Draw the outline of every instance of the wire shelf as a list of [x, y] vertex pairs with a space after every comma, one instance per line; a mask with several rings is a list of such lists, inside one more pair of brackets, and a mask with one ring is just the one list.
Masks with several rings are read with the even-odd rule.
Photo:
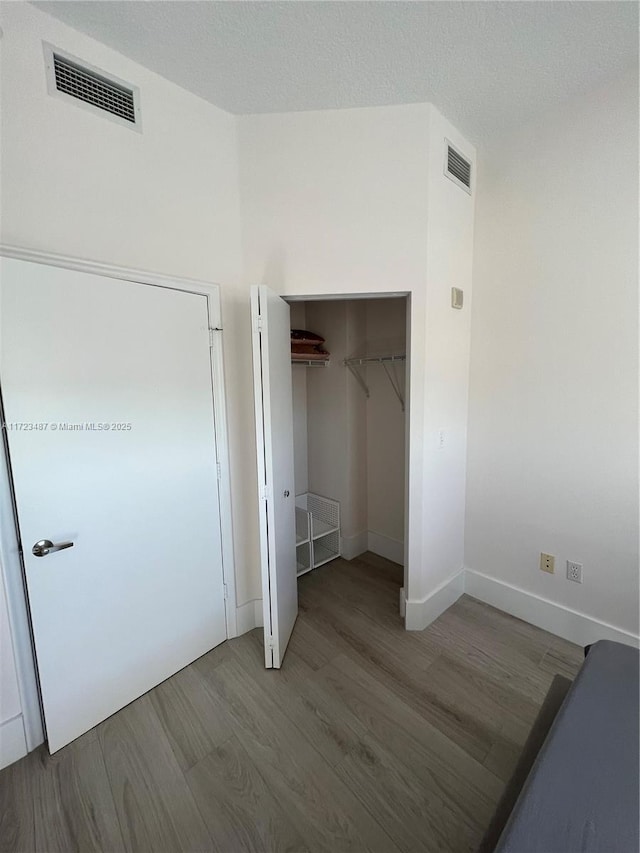
[[340, 556], [339, 534], [334, 532], [325, 536], [318, 540], [314, 541], [313, 546], [313, 566], [316, 568], [335, 559]]
[[296, 505], [295, 511], [296, 533], [296, 544], [300, 545], [310, 541], [311, 536], [310, 527], [310, 514]]
[[296, 557], [297, 577], [311, 570], [313, 567], [311, 559], [311, 541], [302, 543], [296, 547]]
[[[296, 526], [298, 575], [302, 574], [340, 556], [340, 506], [338, 501], [312, 493], [305, 493], [296, 497]], [[304, 548], [309, 548], [309, 563], [300, 558]]]

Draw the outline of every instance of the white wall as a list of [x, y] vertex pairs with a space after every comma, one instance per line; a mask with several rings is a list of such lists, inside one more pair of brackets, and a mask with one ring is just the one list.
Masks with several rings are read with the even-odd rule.
[[[25, 3], [4, 3], [1, 10], [3, 35], [0, 45], [1, 73], [1, 237], [2, 243], [171, 275], [198, 278], [222, 284], [225, 353], [230, 444], [238, 605], [261, 595], [257, 551], [257, 512], [248, 290], [242, 283], [236, 119]], [[42, 44], [43, 39], [141, 88], [142, 134], [47, 94]]]
[[[2, 239], [3, 243], [145, 270], [217, 282], [222, 285], [225, 359], [232, 476], [238, 604], [260, 595], [257, 550], [256, 489], [248, 288], [242, 281], [236, 123], [235, 118], [25, 3], [2, 4], [3, 37], [0, 43], [2, 67], [2, 183], [1, 187]], [[42, 39], [140, 87], [142, 134], [47, 94]]]
[[308, 455], [309, 489], [313, 492], [338, 500], [341, 506], [341, 530], [345, 552], [349, 556], [350, 540], [363, 535], [366, 541], [367, 520], [366, 415], [366, 399], [360, 388], [342, 363], [352, 349], [364, 342], [365, 320], [365, 304], [359, 301], [339, 300], [306, 303], [307, 328], [326, 338], [325, 346], [331, 355], [328, 367], [307, 369], [308, 435]]
[[[341, 368], [344, 374], [346, 411], [346, 430], [345, 463], [350, 509], [342, 529], [343, 539], [343, 551], [346, 557], [360, 553], [368, 530], [368, 481], [369, 475], [367, 455], [367, 399], [358, 383], [347, 368], [341, 362]], [[367, 329], [367, 314], [366, 303], [360, 300], [351, 300], [346, 302], [346, 335], [345, 354], [346, 358], [359, 351], [366, 345]]]
[[[307, 368], [302, 365], [292, 365], [293, 426], [295, 495], [306, 493], [309, 489], [308, 478], [307, 412]], [[297, 302], [290, 306], [291, 329], [306, 329], [306, 314], [305, 303]]]
[[[241, 117], [239, 127], [245, 273], [249, 280], [262, 281], [284, 295], [401, 292], [411, 293], [412, 313], [410, 345], [411, 372], [409, 504], [409, 524], [414, 533], [409, 542], [409, 597], [419, 604], [441, 583], [463, 567], [464, 489], [469, 311], [451, 312], [449, 290], [452, 285], [470, 288], [474, 199], [443, 176], [444, 135], [473, 159], [476, 152], [433, 107], [423, 105]], [[444, 427], [451, 441], [444, 452], [437, 449], [437, 432]], [[446, 234], [439, 221], [446, 221], [451, 230]]]
[[[465, 564], [469, 568], [637, 635], [638, 624], [638, 79], [632, 75], [570, 103], [503, 141], [495, 160], [481, 162], [476, 228]], [[566, 559], [584, 563], [583, 585], [565, 580]], [[546, 574], [537, 569], [540, 551], [556, 555], [556, 575]]]
[[[444, 151], [439, 144], [445, 137], [472, 160], [472, 182], [475, 183], [475, 152], [438, 111], [432, 110], [431, 137], [434, 142], [429, 148], [429, 184], [428, 281], [426, 311], [428, 324], [424, 359], [426, 366], [425, 432], [430, 443], [422, 470], [425, 497], [422, 512], [428, 523], [424, 527], [423, 551], [426, 570], [431, 580], [429, 591], [443, 583], [464, 565], [464, 539], [466, 472], [472, 268], [473, 259], [475, 187], [471, 196], [443, 175]], [[451, 290], [453, 286], [464, 289], [464, 310], [451, 309]], [[444, 432], [444, 446], [439, 443], [439, 432]]]
[[[5, 242], [168, 273], [236, 282], [239, 276], [238, 211], [234, 118], [25, 3], [9, 3], [2, 7], [2, 190], [3, 238]], [[141, 87], [142, 134], [72, 104], [47, 95], [42, 44], [43, 39]]]
[[[405, 417], [400, 403], [382, 365], [372, 365], [367, 371], [367, 382], [370, 393], [367, 403], [367, 427], [366, 438], [368, 479], [367, 484], [368, 531], [397, 543], [404, 543], [405, 457]], [[366, 304], [366, 337], [374, 354], [389, 350], [404, 352], [406, 347], [406, 299], [390, 299], [386, 300], [368, 300]], [[403, 388], [405, 367], [401, 361], [398, 366], [389, 365], [389, 370], [396, 373]], [[389, 342], [389, 347], [384, 345], [385, 340]]]
[[345, 302], [308, 302], [306, 306], [307, 328], [325, 338], [325, 347], [331, 354], [329, 366], [322, 368], [311, 368], [307, 370], [307, 415], [309, 488], [314, 492], [340, 501], [342, 509], [342, 523], [344, 527], [347, 492], [346, 459], [346, 401], [344, 371], [341, 363], [345, 356], [347, 319]]

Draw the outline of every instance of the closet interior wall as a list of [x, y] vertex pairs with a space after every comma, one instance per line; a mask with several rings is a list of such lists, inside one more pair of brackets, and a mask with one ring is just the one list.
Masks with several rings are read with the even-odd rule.
[[[407, 303], [405, 298], [382, 299], [293, 302], [291, 306], [291, 327], [311, 330], [323, 336], [331, 356], [328, 368], [292, 365], [293, 381], [294, 448], [296, 495], [308, 491], [338, 500], [341, 508], [342, 555], [349, 560], [369, 549], [402, 564], [404, 555], [405, 415], [382, 364], [358, 368], [370, 391], [369, 398], [344, 363], [344, 359], [373, 350], [378, 354], [390, 348], [405, 352]], [[404, 388], [404, 362], [396, 367]]]

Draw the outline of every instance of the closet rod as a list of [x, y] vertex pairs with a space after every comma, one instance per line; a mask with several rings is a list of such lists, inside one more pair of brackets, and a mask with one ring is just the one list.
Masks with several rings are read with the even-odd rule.
[[405, 411], [405, 403], [400, 382], [397, 376], [390, 371], [388, 364], [398, 362], [402, 362], [406, 361], [406, 354], [399, 354], [397, 355], [375, 356], [367, 356], [359, 358], [353, 358], [345, 359], [343, 363], [350, 371], [358, 383], [365, 393], [366, 397], [370, 398], [370, 392], [368, 387], [357, 368], [369, 364], [382, 364], [386, 374], [399, 401], [403, 412]]

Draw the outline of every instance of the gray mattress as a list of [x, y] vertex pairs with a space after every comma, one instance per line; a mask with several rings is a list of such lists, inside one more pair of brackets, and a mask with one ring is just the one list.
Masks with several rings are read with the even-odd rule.
[[599, 641], [590, 648], [588, 655], [552, 726], [496, 847], [496, 853], [635, 853], [640, 850], [639, 827], [639, 674], [640, 656], [637, 649], [609, 641]]

